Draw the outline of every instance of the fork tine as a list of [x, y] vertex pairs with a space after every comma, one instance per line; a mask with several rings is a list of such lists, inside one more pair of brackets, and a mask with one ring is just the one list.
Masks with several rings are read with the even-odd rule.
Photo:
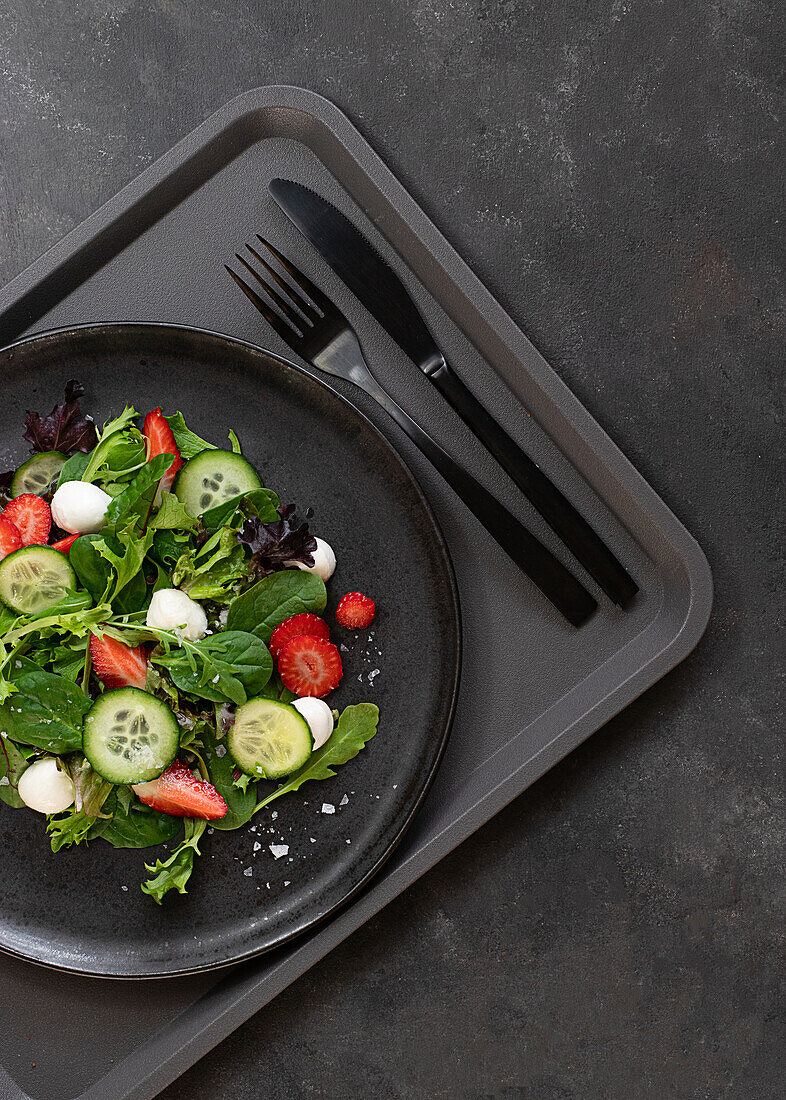
[[291, 306], [287, 301], [280, 296], [277, 292], [248, 262], [241, 254], [235, 253], [236, 259], [253, 276], [270, 298], [292, 324], [302, 330], [306, 322]]
[[[320, 318], [319, 312], [309, 303], [302, 298], [264, 258], [251, 244], [245, 244], [248, 250], [286, 293], [295, 306], [303, 312], [309, 322], [314, 323]], [[302, 319], [295, 314], [296, 320], [302, 323]], [[284, 305], [280, 303], [280, 307], [286, 312]]]
[[300, 336], [281, 317], [272, 310], [266, 301], [235, 272], [232, 268], [225, 264], [225, 269], [235, 282], [274, 329], [285, 341], [289, 342]]
[[319, 289], [313, 282], [298, 269], [277, 249], [258, 233], [257, 238], [263, 246], [267, 248], [290, 276], [312, 300], [326, 317], [335, 313], [335, 306]]

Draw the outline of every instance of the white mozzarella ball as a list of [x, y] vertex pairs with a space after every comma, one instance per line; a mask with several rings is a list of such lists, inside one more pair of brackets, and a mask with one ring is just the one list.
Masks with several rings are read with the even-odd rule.
[[311, 697], [303, 697], [296, 700], [292, 704], [307, 722], [312, 733], [314, 751], [326, 743], [332, 733], [334, 726], [334, 719], [331, 709], [324, 700]]
[[104, 524], [106, 511], [112, 497], [97, 486], [90, 483], [79, 481], [70, 481], [65, 483], [56, 490], [51, 503], [52, 517], [57, 526], [70, 533], [77, 534], [94, 533], [100, 531]]
[[317, 548], [313, 555], [314, 563], [312, 567], [300, 562], [293, 562], [292, 565], [300, 570], [316, 574], [325, 582], [329, 580], [336, 568], [336, 557], [331, 545], [321, 538], [316, 537]]
[[207, 617], [200, 603], [190, 598], [186, 593], [174, 588], [158, 590], [153, 594], [146, 618], [147, 625], [151, 627], [174, 632], [180, 640], [198, 641], [207, 634]]
[[66, 772], [58, 768], [57, 760], [53, 757], [46, 757], [31, 764], [21, 775], [18, 785], [19, 796], [27, 806], [39, 812], [47, 814], [59, 813], [67, 809], [73, 804], [75, 796], [74, 784]]

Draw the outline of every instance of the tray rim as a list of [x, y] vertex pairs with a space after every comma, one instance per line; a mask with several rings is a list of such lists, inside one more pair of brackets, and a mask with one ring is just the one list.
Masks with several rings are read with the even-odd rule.
[[[712, 578], [706, 557], [693, 537], [538, 352], [380, 158], [346, 113], [326, 98], [307, 89], [289, 85], [271, 85], [245, 91], [218, 109], [0, 290], [0, 315], [34, 288], [40, 279], [88, 244], [204, 146], [247, 115], [262, 109], [295, 109], [326, 128], [398, 217], [416, 227], [422, 247], [430, 246], [434, 262], [465, 297], [473, 298], [473, 309], [504, 353], [521, 361], [547, 398], [559, 407], [562, 416], [579, 418], [582, 439], [606, 467], [621, 467], [621, 483], [637, 503], [643, 495], [656, 526], [667, 534], [685, 570], [689, 590], [687, 612], [668, 642], [577, 717], [567, 723], [555, 720], [556, 703], [539, 717], [554, 735], [537, 753], [472, 797], [460, 814], [431, 835], [400, 864], [388, 867], [352, 905], [307, 937], [271, 973], [260, 979], [227, 971], [233, 989], [223, 991], [222, 1005], [208, 1008], [208, 1021], [198, 1019], [201, 1002], [197, 1001], [157, 1033], [146, 1040], [82, 1094], [82, 1100], [99, 1100], [110, 1081], [117, 1099], [144, 1100], [165, 1086], [407, 887], [549, 769], [688, 655], [704, 633], [712, 606]], [[492, 356], [486, 355], [490, 367], [507, 380]], [[385, 236], [384, 225], [374, 223]]]

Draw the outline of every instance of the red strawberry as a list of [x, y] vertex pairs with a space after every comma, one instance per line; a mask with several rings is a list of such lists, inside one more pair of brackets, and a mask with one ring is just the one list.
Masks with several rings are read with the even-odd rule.
[[212, 784], [198, 777], [181, 761], [177, 759], [158, 778], [149, 782], [134, 785], [133, 789], [142, 802], [157, 811], [175, 816], [200, 818], [209, 820], [224, 817], [229, 810], [224, 799]]
[[163, 490], [169, 490], [174, 480], [176, 474], [183, 462], [170, 425], [159, 407], [147, 414], [143, 427], [143, 434], [147, 443], [147, 460], [161, 454], [170, 454], [174, 455], [174, 460], [161, 479], [159, 487]]
[[22, 544], [21, 536], [15, 524], [3, 514], [0, 514], [0, 560], [16, 550], [21, 548]]
[[342, 678], [343, 672], [340, 654], [335, 645], [320, 637], [302, 635], [292, 639], [281, 652], [278, 661], [279, 674], [284, 685], [291, 691], [299, 696], [323, 697], [336, 687]]
[[133, 648], [106, 635], [101, 638], [93, 634], [90, 641], [90, 655], [94, 671], [105, 686], [110, 689], [125, 687], [133, 687], [145, 690], [147, 677], [147, 666], [146, 651], [144, 645]]
[[277, 660], [280, 654], [286, 646], [293, 638], [304, 635], [314, 636], [325, 640], [329, 639], [329, 629], [324, 620], [311, 613], [300, 613], [287, 619], [275, 628], [270, 638], [269, 649], [273, 657]]
[[51, 527], [51, 514], [49, 506], [43, 498], [34, 494], [26, 493], [11, 500], [1, 514], [13, 523], [19, 531], [23, 546], [36, 545], [46, 545]]
[[59, 550], [65, 554], [68, 555], [73, 544], [80, 536], [79, 532], [75, 534], [72, 534], [52, 544], [52, 548]]
[[359, 592], [352, 592], [343, 596], [339, 602], [336, 612], [336, 618], [339, 625], [351, 630], [366, 629], [374, 619], [376, 609], [374, 601], [369, 597]]

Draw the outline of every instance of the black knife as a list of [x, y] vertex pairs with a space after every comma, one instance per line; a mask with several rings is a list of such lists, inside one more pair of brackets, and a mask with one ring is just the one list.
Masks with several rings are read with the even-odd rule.
[[396, 274], [363, 235], [335, 206], [305, 186], [286, 179], [272, 179], [268, 189], [282, 209], [366, 308], [430, 380], [483, 443], [604, 592], [615, 603], [624, 608], [637, 592], [639, 587], [585, 519], [550, 480], [502, 428], [448, 365], [416, 306]]

